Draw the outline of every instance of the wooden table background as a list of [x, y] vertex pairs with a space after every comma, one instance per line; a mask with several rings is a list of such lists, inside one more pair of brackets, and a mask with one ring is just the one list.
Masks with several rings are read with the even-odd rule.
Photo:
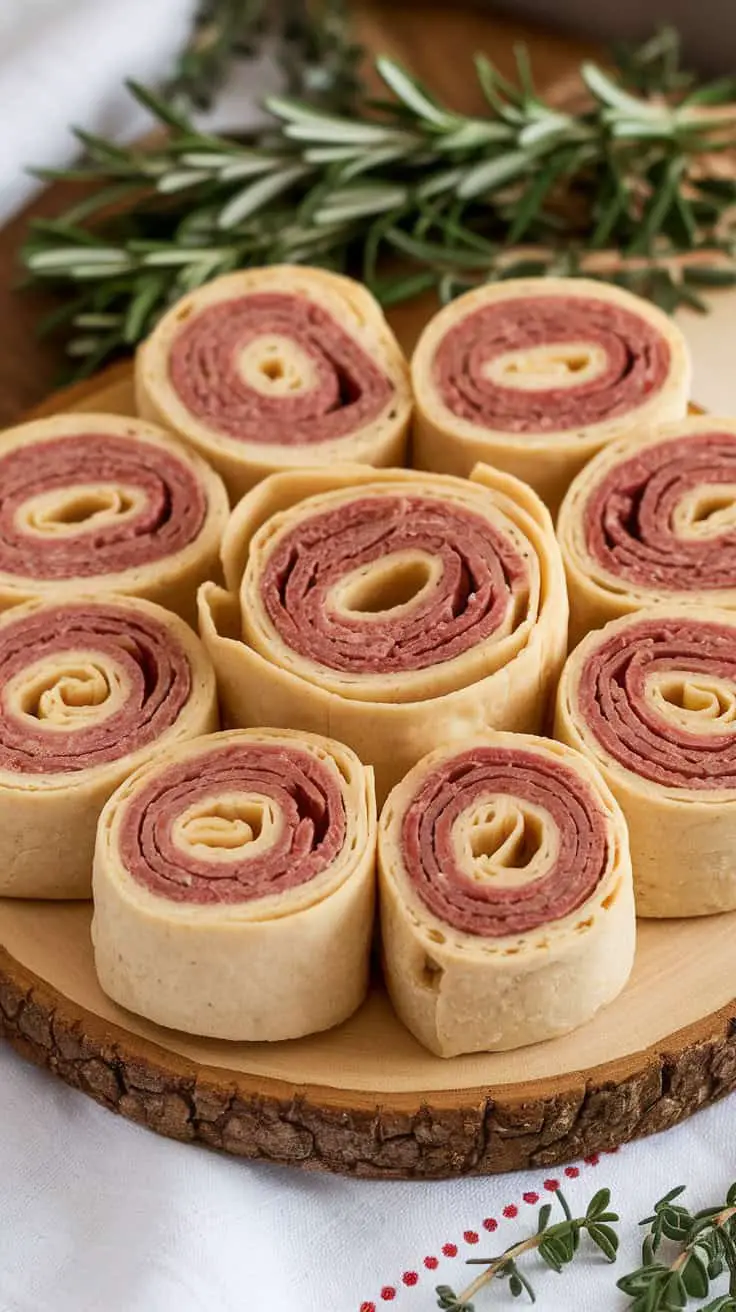
[[[550, 84], [572, 73], [581, 60], [593, 51], [589, 43], [562, 38], [538, 28], [506, 20], [450, 2], [443, 5], [362, 0], [354, 6], [357, 35], [373, 53], [387, 53], [399, 59], [430, 85], [436, 94], [458, 111], [483, 113], [484, 103], [473, 73], [472, 55], [483, 49], [506, 75], [513, 75], [513, 45], [523, 40], [530, 50], [534, 72], [540, 87]], [[37, 341], [34, 329], [46, 302], [37, 294], [20, 293], [16, 288], [21, 276], [16, 254], [30, 216], [35, 215], [48, 217], [59, 213], [78, 192], [60, 183], [50, 188], [0, 232], [0, 425], [7, 425], [46, 396], [58, 380], [62, 362], [59, 343]], [[391, 317], [400, 334], [403, 310], [400, 306]]]

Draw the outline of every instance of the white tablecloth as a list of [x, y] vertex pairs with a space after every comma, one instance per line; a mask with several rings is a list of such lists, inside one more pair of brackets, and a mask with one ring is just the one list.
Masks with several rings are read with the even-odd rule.
[[[157, 1138], [110, 1115], [0, 1046], [0, 1312], [324, 1312], [425, 1311], [435, 1306], [434, 1285], [446, 1282], [462, 1290], [478, 1269], [462, 1267], [466, 1257], [504, 1248], [525, 1230], [551, 1179], [562, 1180], [575, 1208], [605, 1182], [627, 1220], [620, 1272], [638, 1260], [636, 1223], [659, 1194], [680, 1181], [691, 1182], [694, 1206], [710, 1202], [736, 1175], [736, 1103], [729, 1101], [668, 1134], [589, 1163], [492, 1179], [428, 1184], [364, 1183], [248, 1164]], [[180, 42], [192, 5], [185, 0], [2, 0], [0, 12], [0, 216], [6, 217], [29, 193], [23, 169], [29, 162], [61, 164], [73, 149], [65, 124], [73, 120], [95, 130], [132, 134], [142, 123], [119, 88], [123, 75], [154, 78]], [[722, 296], [710, 320], [686, 319], [696, 361], [695, 396], [712, 409], [736, 409], [736, 375], [731, 357], [735, 298]], [[561, 1279], [543, 1270], [538, 1281], [539, 1305], [545, 1309], [614, 1309], [622, 1306], [609, 1268], [594, 1258]], [[258, 89], [271, 84], [274, 70], [264, 67], [255, 79]], [[492, 1305], [508, 1305], [504, 1293]]]
[[143, 82], [160, 77], [168, 67], [189, 26], [195, 0], [0, 0], [0, 221], [29, 198], [37, 184], [25, 171], [32, 166], [61, 166], [74, 157], [75, 143], [68, 129], [71, 124], [114, 136], [132, 136], [146, 125], [146, 116], [125, 90], [123, 83], [129, 76]]
[[[679, 1128], [593, 1161], [486, 1179], [426, 1183], [362, 1182], [227, 1159], [200, 1148], [168, 1141], [126, 1123], [44, 1073], [27, 1067], [9, 1050], [0, 1046], [0, 1312], [381, 1312], [432, 1312], [436, 1283], [449, 1283], [459, 1292], [473, 1279], [479, 1268], [463, 1266], [467, 1257], [496, 1253], [532, 1229], [538, 1206], [555, 1180], [562, 1183], [571, 1206], [582, 1211], [595, 1190], [606, 1184], [625, 1221], [621, 1256], [613, 1268], [593, 1254], [558, 1277], [532, 1258], [525, 1267], [536, 1286], [541, 1312], [614, 1312], [626, 1305], [614, 1286], [615, 1277], [639, 1263], [638, 1222], [657, 1198], [678, 1182], [691, 1185], [686, 1201], [695, 1208], [720, 1200], [736, 1171], [734, 1099], [702, 1112]], [[478, 1297], [477, 1308], [512, 1305], [505, 1289]]]

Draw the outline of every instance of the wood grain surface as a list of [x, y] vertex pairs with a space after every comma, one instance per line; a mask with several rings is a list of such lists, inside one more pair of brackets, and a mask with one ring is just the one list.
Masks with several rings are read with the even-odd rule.
[[[439, 5], [390, 3], [365, 0], [355, 5], [357, 33], [371, 51], [389, 53], [405, 62], [453, 107], [465, 112], [483, 112], [483, 102], [472, 71], [472, 56], [476, 50], [486, 50], [506, 74], [513, 70], [513, 44], [523, 40], [528, 44], [539, 85], [546, 86], [573, 73], [581, 58], [592, 51], [590, 45], [549, 35], [541, 30], [452, 4]], [[0, 233], [0, 427], [17, 421], [23, 411], [39, 403], [57, 383], [63, 362], [58, 343], [38, 342], [34, 328], [43, 310], [54, 302], [36, 293], [21, 293], [16, 289], [22, 275], [16, 255], [30, 216], [54, 217], [79, 196], [79, 189], [62, 184], [51, 187]], [[411, 307], [401, 307], [394, 318], [402, 334], [406, 316], [410, 322], [415, 312]], [[44, 160], [27, 161], [40, 166]]]

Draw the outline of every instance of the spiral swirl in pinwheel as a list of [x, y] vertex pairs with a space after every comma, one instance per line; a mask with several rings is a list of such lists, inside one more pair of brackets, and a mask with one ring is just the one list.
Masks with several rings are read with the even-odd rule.
[[85, 598], [61, 604], [33, 602], [14, 608], [0, 617], [0, 896], [47, 898], [86, 898], [90, 893], [96, 824], [103, 804], [128, 773], [168, 745], [217, 728], [215, 675], [199, 640], [182, 619], [145, 600], [111, 596], [102, 599]]
[[337, 1025], [355, 1010], [366, 992], [374, 906], [376, 814], [372, 775], [349, 749], [330, 739], [292, 732], [255, 729], [217, 734], [161, 752], [155, 761], [125, 782], [109, 801], [101, 817], [95, 857], [93, 941], [101, 986], [116, 1002], [158, 1023], [201, 1035], [238, 1040], [281, 1040]]
[[166, 606], [191, 622], [195, 615], [198, 584], [217, 573], [220, 540], [230, 509], [221, 479], [197, 456], [163, 430], [136, 419], [96, 413], [60, 415], [20, 425], [0, 433], [0, 610], [34, 598], [59, 601], [111, 592], [143, 597]]
[[414, 461], [420, 468], [467, 476], [476, 461], [484, 461], [528, 481], [554, 513], [574, 475], [605, 444], [643, 426], [679, 418], [686, 413], [691, 373], [687, 346], [681, 331], [657, 308], [626, 291], [587, 279], [531, 278], [484, 285], [452, 301], [431, 320], [420, 337], [411, 366], [415, 394]]
[[222, 476], [234, 501], [269, 473], [296, 467], [360, 461], [381, 466], [402, 463], [412, 406], [408, 366], [377, 302], [365, 288], [344, 276], [305, 267], [276, 266], [239, 272], [219, 278], [183, 298], [161, 319], [136, 356], [136, 388], [139, 413], [168, 426], [193, 445]]
[[585, 638], [570, 656], [559, 684], [555, 734], [596, 763], [623, 809], [629, 828], [638, 915], [654, 917], [692, 916], [736, 909], [736, 615], [708, 608], [676, 608], [660, 605], [614, 621]]
[[736, 610], [736, 421], [702, 416], [667, 425], [611, 446], [584, 469], [572, 485], [560, 511], [558, 534], [567, 572], [571, 609], [571, 627], [574, 640], [610, 620], [659, 602], [670, 605], [706, 605]]
[[527, 735], [489, 733], [468, 739], [461, 748], [439, 749], [419, 762], [392, 791], [382, 811], [379, 828], [379, 881], [385, 977], [397, 1013], [421, 1043], [440, 1056], [509, 1049], [561, 1035], [583, 1024], [623, 989], [634, 961], [635, 922], [627, 830], [620, 809], [597, 770], [583, 756], [558, 743]]
[[223, 542], [223, 562], [229, 595], [209, 584], [200, 589], [200, 630], [215, 665], [226, 719], [234, 725], [274, 724], [336, 735], [375, 768], [378, 799], [424, 754], [442, 742], [457, 741], [488, 726], [532, 731], [540, 727], [566, 652], [567, 603], [562, 565], [548, 512], [530, 490], [515, 480], [480, 466], [469, 481], [402, 470], [379, 471], [357, 466], [273, 476], [241, 501], [232, 516]]

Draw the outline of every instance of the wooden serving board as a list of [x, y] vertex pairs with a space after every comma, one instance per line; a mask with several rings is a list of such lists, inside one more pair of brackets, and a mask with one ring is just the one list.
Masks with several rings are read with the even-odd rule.
[[[197, 1039], [144, 1022], [107, 1000], [96, 982], [89, 933], [91, 907], [83, 903], [42, 903], [0, 900], [0, 1031], [20, 1051], [104, 1105], [167, 1136], [211, 1145], [241, 1156], [367, 1176], [411, 1178], [490, 1173], [567, 1161], [673, 1125], [705, 1104], [736, 1088], [736, 913], [697, 920], [641, 923], [634, 975], [624, 994], [592, 1023], [565, 1038], [510, 1053], [440, 1060], [426, 1052], [395, 1018], [379, 978], [360, 1012], [338, 1029], [305, 1039], [274, 1044], [241, 1044]], [[70, 409], [133, 413], [130, 365], [123, 365], [53, 398], [33, 414]], [[423, 316], [422, 307], [412, 306], [395, 325], [408, 346]]]

